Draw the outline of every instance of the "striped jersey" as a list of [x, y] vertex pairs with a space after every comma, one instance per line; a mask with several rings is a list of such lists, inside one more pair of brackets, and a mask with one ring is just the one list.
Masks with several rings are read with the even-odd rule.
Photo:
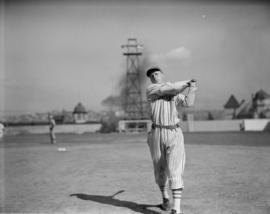
[[146, 91], [146, 96], [149, 103], [150, 101], [151, 109], [151, 117], [152, 121], [154, 124], [165, 125], [174, 125], [180, 122], [180, 120], [178, 116], [177, 106], [180, 105], [184, 105], [185, 101], [185, 95], [181, 93], [175, 94], [166, 94], [166, 92], [162, 92], [160, 89], [165, 86], [171, 86], [173, 87], [172, 83], [168, 82], [164, 83], [158, 83], [149, 85]]

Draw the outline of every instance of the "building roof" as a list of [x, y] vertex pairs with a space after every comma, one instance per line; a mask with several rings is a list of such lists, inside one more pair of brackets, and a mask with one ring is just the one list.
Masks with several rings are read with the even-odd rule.
[[87, 113], [86, 109], [85, 108], [82, 104], [82, 103], [79, 102], [75, 107], [73, 113], [73, 114], [78, 113]]
[[254, 98], [256, 100], [263, 100], [269, 98], [270, 98], [270, 95], [265, 92], [266, 91], [260, 90], [259, 91], [255, 93]]
[[240, 105], [236, 98], [235, 99], [234, 95], [231, 95], [230, 97], [224, 106], [224, 108], [229, 109], [235, 109], [239, 107]]

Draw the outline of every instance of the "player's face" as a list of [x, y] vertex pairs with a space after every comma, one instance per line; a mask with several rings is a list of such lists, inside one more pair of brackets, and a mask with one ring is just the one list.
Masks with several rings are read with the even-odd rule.
[[151, 82], [154, 83], [162, 83], [163, 81], [164, 76], [162, 72], [158, 71], [154, 71], [156, 72], [151, 73], [150, 78]]

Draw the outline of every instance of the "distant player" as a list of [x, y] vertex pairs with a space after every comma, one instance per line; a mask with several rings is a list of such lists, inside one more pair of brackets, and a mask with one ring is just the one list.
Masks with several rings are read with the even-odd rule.
[[[171, 214], [177, 214], [181, 213], [180, 203], [183, 189], [184, 189], [183, 176], [185, 164], [185, 156], [184, 139], [182, 131], [179, 125], [180, 120], [178, 117], [177, 107], [180, 105], [186, 107], [193, 106], [195, 99], [195, 92], [197, 88], [194, 80], [189, 80], [172, 83], [168, 82], [164, 82], [164, 75], [162, 70], [156, 67], [154, 67], [147, 70], [146, 74], [150, 79], [152, 84], [149, 85], [146, 92], [147, 98], [150, 103], [151, 107], [152, 130], [148, 134], [148, 139], [147, 139], [153, 161], [155, 180], [161, 191], [163, 200], [162, 209], [167, 210], [171, 210]], [[172, 208], [170, 204], [169, 196], [168, 192], [169, 184], [172, 191], [173, 201]], [[187, 90], [186, 96], [183, 92]]]
[[0, 124], [0, 138], [2, 138], [4, 133], [4, 126], [1, 122]]
[[54, 131], [55, 125], [56, 125], [55, 121], [53, 117], [53, 115], [49, 115], [49, 126], [50, 140], [51, 144], [55, 144], [56, 142], [56, 137]]

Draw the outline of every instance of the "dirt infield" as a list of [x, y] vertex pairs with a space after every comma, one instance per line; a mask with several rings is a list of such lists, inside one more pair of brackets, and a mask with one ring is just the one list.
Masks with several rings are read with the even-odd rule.
[[[50, 145], [48, 136], [42, 135], [9, 136], [0, 142], [1, 167], [0, 176], [1, 203], [0, 208], [3, 213], [99, 213], [139, 213], [148, 214], [169, 213], [160, 210], [158, 206], [161, 200], [159, 191], [154, 182], [153, 170], [145, 135], [133, 134], [126, 135], [122, 134], [86, 134], [82, 135], [57, 135], [58, 144]], [[185, 175], [185, 188], [182, 203], [184, 214], [270, 214], [270, 133], [196, 133], [194, 134], [185, 134], [187, 161]]]

